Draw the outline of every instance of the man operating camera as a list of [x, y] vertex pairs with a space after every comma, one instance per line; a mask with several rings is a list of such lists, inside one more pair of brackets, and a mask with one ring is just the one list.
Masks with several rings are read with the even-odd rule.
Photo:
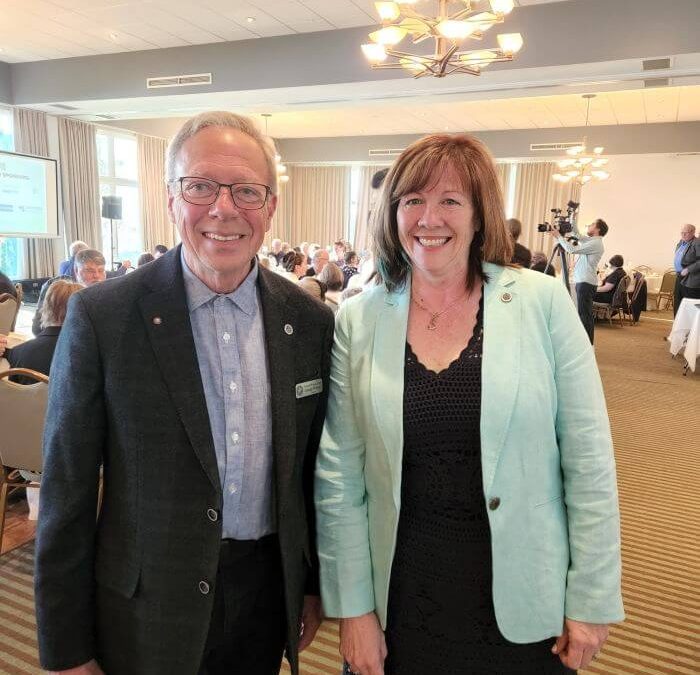
[[573, 253], [578, 256], [574, 267], [573, 278], [576, 289], [578, 312], [579, 316], [592, 344], [594, 339], [593, 301], [598, 283], [597, 266], [604, 253], [602, 238], [608, 233], [608, 225], [601, 219], [597, 219], [588, 226], [586, 235], [580, 235], [575, 220], [572, 218], [572, 230], [573, 238], [565, 238], [557, 227], [551, 229], [550, 233], [567, 253]]

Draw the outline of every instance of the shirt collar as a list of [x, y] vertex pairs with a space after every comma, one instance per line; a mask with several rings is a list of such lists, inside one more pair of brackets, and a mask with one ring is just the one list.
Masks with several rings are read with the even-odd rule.
[[226, 294], [219, 294], [209, 288], [191, 271], [186, 262], [183, 248], [181, 252], [181, 260], [183, 272], [183, 277], [188, 308], [190, 313], [219, 296], [227, 298], [246, 314], [252, 316], [255, 312], [257, 301], [256, 293], [258, 274], [258, 267], [257, 258], [253, 259], [251, 270], [242, 283], [233, 292]]

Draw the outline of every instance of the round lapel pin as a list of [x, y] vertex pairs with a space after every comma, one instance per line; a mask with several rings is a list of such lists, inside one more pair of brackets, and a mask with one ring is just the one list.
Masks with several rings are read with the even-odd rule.
[[285, 324], [284, 328], [284, 332], [288, 335], [292, 335], [293, 333], [293, 327], [289, 324]]
[[152, 323], [155, 325], [161, 325], [162, 323], [162, 321], [161, 317], [157, 316], [155, 316], [154, 318], [153, 316]]
[[512, 294], [508, 292], [504, 292], [501, 296], [501, 301], [505, 303], [507, 303], [511, 302], [512, 298]]

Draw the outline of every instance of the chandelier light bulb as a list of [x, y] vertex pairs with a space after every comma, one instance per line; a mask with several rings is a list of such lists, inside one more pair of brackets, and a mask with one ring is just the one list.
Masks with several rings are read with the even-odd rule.
[[363, 52], [366, 58], [373, 63], [383, 62], [387, 57], [387, 53], [383, 45], [374, 43], [368, 43], [361, 46]]
[[600, 167], [604, 166], [608, 163], [608, 159], [606, 158], [597, 158], [592, 162], [591, 166], [594, 167]]
[[278, 174], [285, 174], [287, 170], [287, 168], [286, 166], [282, 164], [278, 164], [277, 166], [277, 170]]
[[590, 175], [584, 175], [580, 177], [579, 180], [582, 183], [580, 184], [585, 184], [592, 180], [592, 176]]
[[406, 58], [401, 58], [400, 61], [401, 66], [407, 70], [416, 73], [422, 72], [426, 70], [427, 66], [422, 63]]
[[388, 22], [396, 20], [400, 15], [400, 8], [396, 2], [375, 2], [375, 7], [382, 21], [388, 21]]
[[487, 66], [492, 62], [497, 59], [497, 55], [493, 52], [488, 50], [482, 50], [480, 51], [475, 51], [460, 55], [460, 60], [469, 64], [478, 65], [483, 68]]
[[289, 180], [290, 179], [288, 175], [282, 175], [278, 177], [279, 182], [283, 183], [287, 183]]
[[506, 34], [501, 34], [497, 35], [498, 44], [505, 54], [511, 55], [516, 53], [523, 47], [523, 39], [521, 33], [510, 33]]
[[436, 27], [437, 31], [444, 37], [449, 39], [460, 40], [465, 39], [479, 28], [473, 22], [446, 19], [440, 22]]
[[406, 35], [407, 31], [397, 26], [388, 26], [370, 34], [369, 37], [373, 42], [382, 45], [394, 45], [400, 42]]
[[610, 177], [610, 173], [606, 171], [598, 170], [594, 170], [590, 173], [599, 180], [606, 180]]
[[604, 147], [600, 146], [593, 148], [593, 153], [598, 154], [602, 154]]
[[497, 14], [509, 14], [513, 10], [514, 6], [513, 0], [489, 0], [492, 11]]

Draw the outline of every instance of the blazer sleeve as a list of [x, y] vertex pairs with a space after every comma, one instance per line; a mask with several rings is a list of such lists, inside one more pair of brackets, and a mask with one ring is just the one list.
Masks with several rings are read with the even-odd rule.
[[557, 399], [556, 425], [568, 518], [570, 562], [567, 578], [565, 613], [568, 618], [593, 623], [609, 623], [622, 620], [624, 616], [621, 592], [620, 522], [614, 453], [604, 394], [593, 350], [578, 320], [570, 298], [561, 284], [555, 284], [553, 290], [549, 324], [554, 358]]
[[79, 293], [70, 298], [68, 313], [58, 341], [51, 372], [48, 407], [44, 433], [40, 515], [37, 529], [35, 587], [38, 636], [41, 666], [48, 670], [63, 670], [78, 666], [95, 657], [94, 562], [98, 482], [106, 429], [105, 408], [103, 397], [103, 377], [97, 337], [84, 301]]
[[315, 488], [317, 523], [317, 537], [320, 568], [321, 593], [325, 615], [333, 617], [349, 617], [360, 616], [373, 610], [375, 606], [370, 553], [367, 498], [364, 474], [365, 456], [365, 443], [355, 415], [352, 386], [351, 359], [352, 339], [347, 305], [342, 305], [337, 316], [331, 366], [331, 377], [328, 408], [317, 460]]

